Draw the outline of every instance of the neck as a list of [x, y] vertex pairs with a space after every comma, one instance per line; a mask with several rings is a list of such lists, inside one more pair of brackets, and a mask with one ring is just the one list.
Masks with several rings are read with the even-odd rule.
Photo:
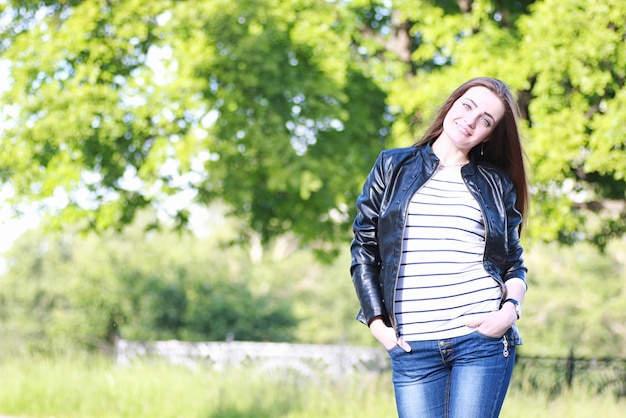
[[440, 161], [440, 166], [447, 167], [451, 167], [466, 165], [469, 161], [468, 155], [454, 147], [446, 146], [440, 143], [442, 141], [437, 141], [432, 144], [432, 149], [435, 154]]
[[440, 161], [440, 167], [457, 167], [465, 165], [470, 161], [466, 161], [459, 163], [451, 163], [453, 164], [446, 163], [442, 161], [441, 163]]

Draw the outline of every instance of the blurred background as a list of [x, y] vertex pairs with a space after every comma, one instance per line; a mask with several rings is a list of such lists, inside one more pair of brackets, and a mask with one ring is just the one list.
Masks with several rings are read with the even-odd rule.
[[[353, 319], [359, 307], [349, 276], [349, 249], [355, 197], [381, 149], [412, 145], [450, 92], [467, 79], [484, 75], [500, 78], [510, 85], [518, 100], [531, 186], [531, 212], [523, 237], [529, 271], [529, 289], [519, 325], [524, 339], [519, 358], [563, 362], [550, 385], [518, 381], [519, 391], [546, 388], [550, 400], [572, 381], [572, 370], [608, 363], [608, 371], [591, 384], [595, 395], [612, 386], [610, 405], [624, 401], [626, 387], [626, 3], [619, 0], [472, 1], [366, 0], [213, 0], [182, 1], [102, 0], [24, 1], [0, 0], [0, 336], [0, 369], [23, 358], [112, 357], [118, 340], [245, 341], [378, 347], [366, 328]], [[70, 416], [48, 404], [36, 410], [0, 395], [0, 413]], [[28, 390], [4, 376], [0, 382], [15, 401]], [[171, 416], [251, 416], [231, 408], [232, 413]], [[256, 416], [296, 416], [269, 411]], [[27, 371], [11, 369], [28, 381]]]

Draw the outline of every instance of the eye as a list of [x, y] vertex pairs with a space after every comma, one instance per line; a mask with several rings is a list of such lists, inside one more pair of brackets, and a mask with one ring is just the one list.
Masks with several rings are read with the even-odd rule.
[[467, 103], [462, 103], [462, 105], [466, 110], [470, 110], [471, 108], [471, 106]]
[[485, 118], [481, 119], [482, 122], [485, 127], [491, 127], [491, 121], [489, 119]]

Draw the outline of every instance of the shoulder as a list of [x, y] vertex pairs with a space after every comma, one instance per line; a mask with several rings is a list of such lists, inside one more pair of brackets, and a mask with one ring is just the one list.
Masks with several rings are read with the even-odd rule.
[[421, 147], [412, 146], [410, 147], [398, 148], [394, 148], [381, 151], [378, 158], [378, 164], [381, 164], [385, 166], [396, 166], [408, 161], [411, 161], [416, 158], [420, 155]]
[[480, 161], [476, 163], [477, 170], [482, 174], [488, 176], [501, 179], [504, 181], [512, 181], [511, 177], [506, 171], [492, 163], [487, 161]]
[[416, 155], [419, 151], [421, 147], [411, 146], [410, 147], [396, 148], [388, 149], [381, 151], [381, 155], [387, 158], [403, 158], [409, 156]]
[[511, 176], [503, 169], [489, 162], [480, 161], [476, 166], [477, 171], [481, 177], [485, 178], [492, 187], [496, 187], [506, 193], [515, 189], [514, 182]]

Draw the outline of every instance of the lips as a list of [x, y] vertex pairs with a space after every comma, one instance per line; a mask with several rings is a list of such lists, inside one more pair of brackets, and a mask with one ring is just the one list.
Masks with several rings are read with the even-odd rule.
[[458, 122], [456, 122], [456, 126], [458, 131], [462, 133], [464, 135], [470, 137], [472, 134], [473, 133], [464, 126]]

